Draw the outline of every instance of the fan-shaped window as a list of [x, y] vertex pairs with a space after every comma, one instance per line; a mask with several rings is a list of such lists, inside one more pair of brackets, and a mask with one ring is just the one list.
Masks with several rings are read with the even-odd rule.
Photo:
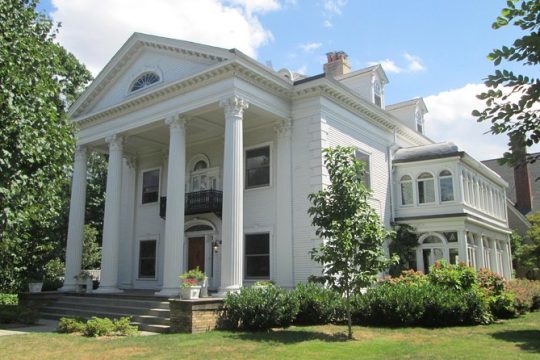
[[400, 180], [401, 200], [401, 204], [404, 205], [409, 205], [413, 204], [413, 181], [412, 177], [408, 175], [403, 175]]
[[426, 172], [419, 175], [418, 180], [418, 200], [420, 204], [431, 203], [435, 202], [435, 193], [434, 180], [433, 176], [429, 173]]
[[196, 171], [206, 169], [208, 168], [208, 164], [203, 160], [199, 160], [194, 166], [193, 170]]
[[452, 201], [454, 200], [453, 187], [453, 183], [452, 174], [449, 170], [444, 170], [439, 173], [439, 180], [440, 194], [441, 202]]
[[421, 242], [424, 244], [431, 244], [442, 243], [441, 239], [440, 238], [436, 236], [431, 235], [424, 238], [425, 239]]
[[153, 72], [146, 72], [138, 77], [133, 83], [130, 90], [132, 92], [139, 90], [140, 90], [160, 81], [160, 76]]

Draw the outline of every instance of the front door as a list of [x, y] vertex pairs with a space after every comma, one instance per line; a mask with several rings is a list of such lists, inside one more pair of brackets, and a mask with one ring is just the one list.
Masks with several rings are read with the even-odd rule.
[[201, 237], [190, 237], [188, 240], [188, 270], [191, 270], [197, 267], [203, 272], [205, 271], [205, 237], [203, 236]]

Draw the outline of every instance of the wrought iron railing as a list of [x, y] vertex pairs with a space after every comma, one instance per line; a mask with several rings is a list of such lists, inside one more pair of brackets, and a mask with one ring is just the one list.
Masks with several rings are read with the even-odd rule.
[[[205, 190], [188, 193], [185, 194], [185, 215], [192, 215], [212, 212], [220, 216], [222, 211], [222, 191], [214, 190]], [[166, 216], [166, 207], [167, 197], [160, 197], [160, 217], [165, 218]]]

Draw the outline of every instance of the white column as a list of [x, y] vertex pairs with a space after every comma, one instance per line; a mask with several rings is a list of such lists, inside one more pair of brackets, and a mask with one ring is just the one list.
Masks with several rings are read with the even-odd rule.
[[488, 238], [489, 247], [491, 248], [490, 257], [490, 261], [491, 269], [489, 269], [493, 272], [497, 272], [498, 274], [498, 258], [497, 253], [496, 240], [492, 238], [490, 238], [489, 240]]
[[136, 177], [136, 168], [137, 160], [135, 156], [126, 156], [124, 160], [122, 176], [121, 225], [122, 230], [120, 235], [119, 264], [119, 279], [121, 288], [126, 289], [133, 288], [133, 281], [136, 276], [133, 269], [133, 264], [135, 257], [134, 247], [135, 245], [135, 229]]
[[277, 163], [276, 198], [276, 231], [275, 240], [273, 248], [274, 252], [270, 254], [273, 265], [275, 280], [279, 286], [292, 288], [294, 284], [293, 253], [292, 216], [292, 187], [291, 168], [292, 164], [291, 153], [291, 119], [284, 119], [276, 129], [277, 133]]
[[86, 193], [87, 157], [87, 151], [85, 147], [78, 146], [75, 152], [71, 194], [66, 252], [66, 264], [64, 285], [58, 290], [64, 292], [75, 291], [77, 282], [75, 277], [81, 272], [82, 254], [84, 231]]
[[467, 240], [467, 231], [463, 230], [461, 230], [457, 232], [458, 238], [458, 262], [468, 264]]
[[504, 244], [503, 250], [504, 248], [504, 255], [505, 267], [506, 277], [507, 279], [511, 279], [513, 274], [512, 275], [513, 268], [512, 259], [512, 255], [510, 241], [509, 237], [507, 238], [508, 240]]
[[478, 241], [478, 248], [477, 246], [478, 251], [477, 255], [477, 259], [478, 265], [477, 263], [478, 270], [485, 268], [484, 250], [483, 241], [483, 234], [480, 234], [476, 240]]
[[101, 266], [100, 287], [94, 292], [101, 293], [112, 293], [123, 292], [118, 287], [118, 265], [119, 259], [118, 255], [120, 232], [120, 217], [122, 182], [123, 152], [123, 138], [114, 134], [105, 140], [109, 145], [109, 155], [106, 188], [106, 195], [104, 217]]
[[166, 124], [169, 125], [170, 131], [167, 183], [167, 197], [165, 230], [164, 249], [163, 282], [162, 289], [155, 294], [162, 296], [177, 296], [179, 292], [180, 281], [178, 277], [183, 271], [184, 228], [185, 186], [186, 137], [185, 132], [186, 120], [183, 116], [175, 115], [166, 119]]
[[243, 283], [243, 203], [244, 180], [243, 151], [243, 111], [248, 108], [248, 103], [242, 98], [235, 96], [220, 102], [220, 106], [224, 107], [225, 119], [225, 124], [223, 192], [222, 239], [221, 264], [221, 284], [218, 294], [222, 295], [230, 291], [237, 291], [242, 287]]

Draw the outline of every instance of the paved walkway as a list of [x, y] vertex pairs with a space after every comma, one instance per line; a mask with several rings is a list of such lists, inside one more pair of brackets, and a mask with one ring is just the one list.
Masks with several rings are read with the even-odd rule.
[[[13, 324], [4, 324], [0, 325], [0, 336], [16, 335], [20, 335], [32, 333], [57, 332], [58, 320], [40, 319], [37, 324], [33, 325]], [[140, 331], [139, 334], [141, 336], [158, 335], [158, 333], [148, 332], [144, 331]]]

